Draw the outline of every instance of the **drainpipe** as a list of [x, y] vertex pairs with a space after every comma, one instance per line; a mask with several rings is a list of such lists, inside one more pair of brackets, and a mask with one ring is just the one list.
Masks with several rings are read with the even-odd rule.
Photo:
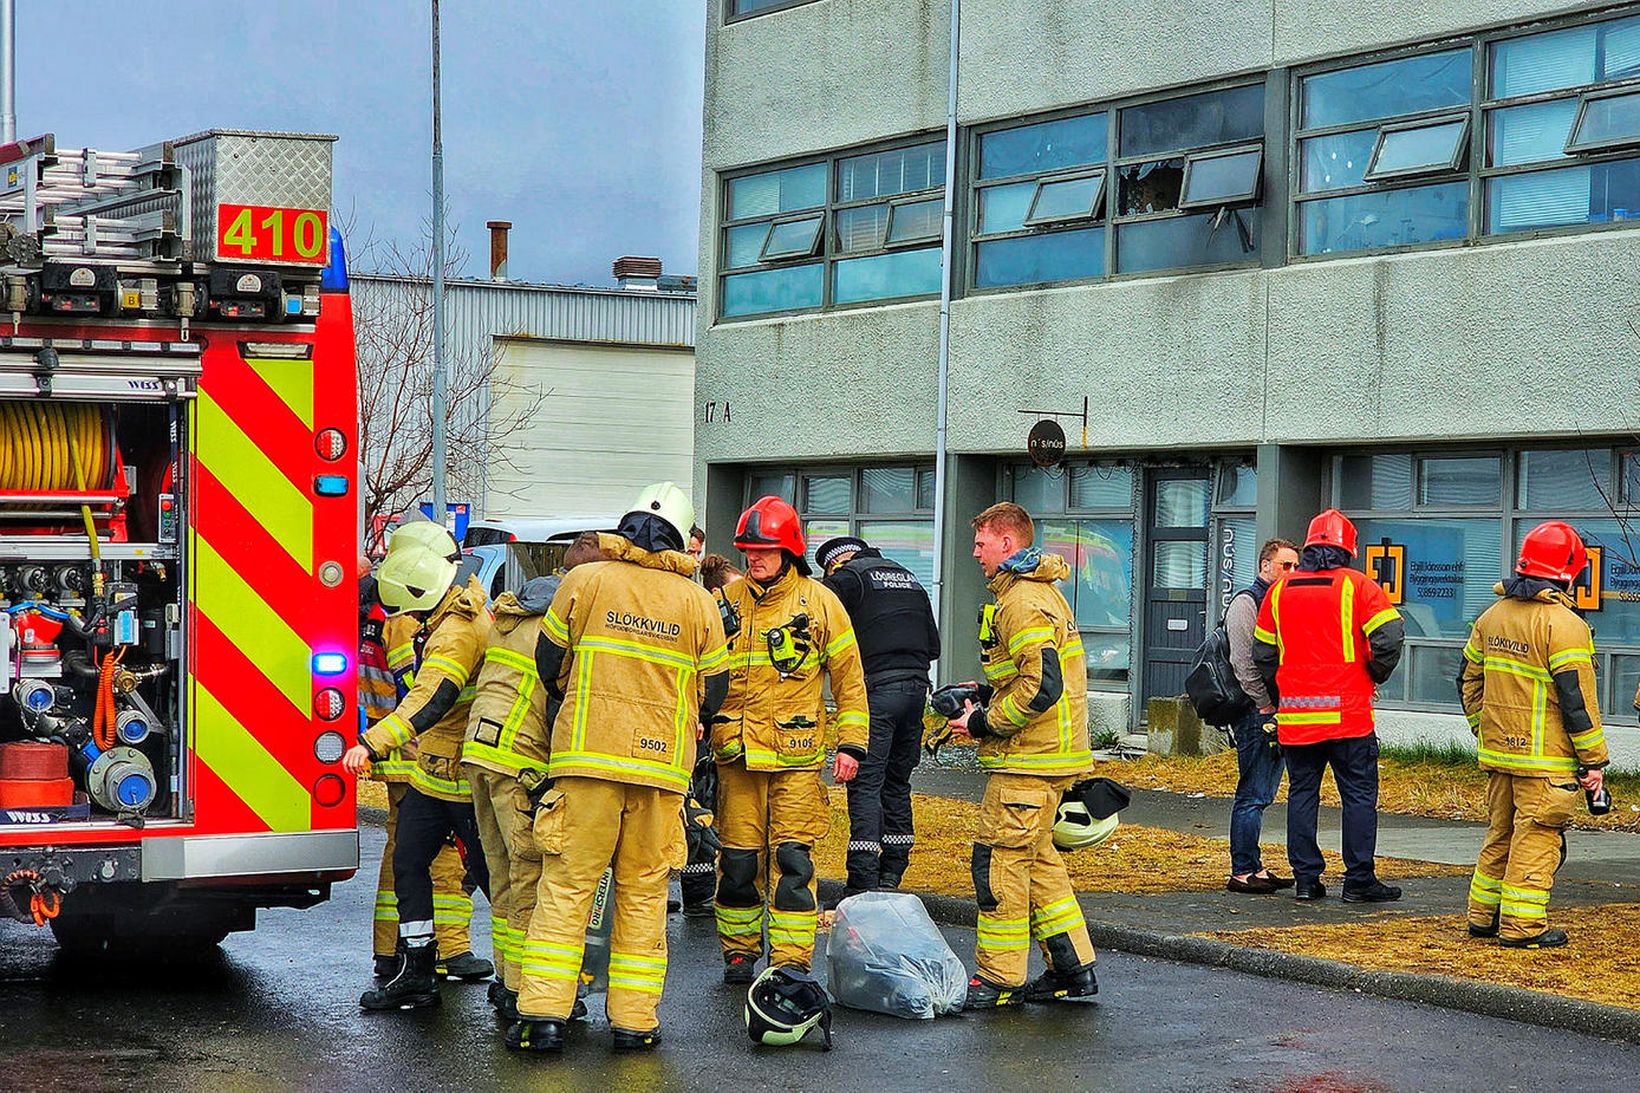
[[948, 463], [947, 445], [950, 313], [954, 276], [954, 217], [957, 141], [958, 137], [957, 104], [960, 10], [961, 0], [951, 0], [949, 42], [945, 177], [942, 230], [942, 278], [939, 317], [937, 368], [938, 376], [935, 451], [934, 543], [932, 605], [938, 620], [944, 600], [944, 541], [948, 519], [947, 490]]
[[17, 139], [16, 116], [16, 97], [15, 0], [4, 0], [0, 7], [0, 143], [12, 143]]

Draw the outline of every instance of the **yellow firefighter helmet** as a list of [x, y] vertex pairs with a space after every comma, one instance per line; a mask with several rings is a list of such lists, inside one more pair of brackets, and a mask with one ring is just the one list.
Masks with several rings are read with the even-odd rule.
[[393, 531], [388, 540], [388, 551], [389, 555], [409, 547], [415, 547], [431, 550], [453, 562], [459, 562], [459, 548], [454, 538], [446, 528], [430, 520], [416, 519], [401, 524]]
[[457, 573], [458, 565], [434, 549], [410, 546], [391, 552], [384, 561], [377, 575], [378, 596], [389, 615], [398, 615], [413, 611], [429, 611], [436, 607], [449, 589]]

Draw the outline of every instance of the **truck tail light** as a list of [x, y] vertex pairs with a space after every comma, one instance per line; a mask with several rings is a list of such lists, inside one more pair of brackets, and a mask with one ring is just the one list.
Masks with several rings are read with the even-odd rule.
[[321, 807], [333, 807], [342, 803], [346, 796], [346, 784], [342, 778], [334, 774], [326, 774], [319, 777], [313, 785], [312, 796]]
[[335, 688], [325, 688], [316, 694], [314, 702], [316, 714], [324, 721], [333, 721], [339, 718], [345, 710], [345, 698], [341, 691]]

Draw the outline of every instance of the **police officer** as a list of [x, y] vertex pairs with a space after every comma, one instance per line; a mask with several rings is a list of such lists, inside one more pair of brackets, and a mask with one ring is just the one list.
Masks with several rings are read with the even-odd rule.
[[767, 921], [770, 965], [810, 969], [818, 920], [817, 885], [812, 850], [829, 829], [829, 810], [819, 774], [826, 755], [824, 685], [828, 678], [836, 705], [837, 750], [833, 773], [839, 783], [851, 780], [868, 752], [868, 704], [856, 633], [837, 595], [811, 577], [798, 513], [782, 498], [762, 497], [741, 516], [734, 541], [747, 561], [745, 576], [722, 589], [725, 602], [740, 626], [730, 645], [731, 685], [722, 712], [711, 724], [711, 743], [719, 774], [717, 821], [721, 844], [716, 912], [726, 983], [751, 984]]
[[1566, 523], [1550, 520], [1526, 535], [1513, 577], [1495, 586], [1499, 599], [1476, 619], [1464, 650], [1458, 683], [1464, 711], [1477, 738], [1479, 765], [1488, 771], [1489, 825], [1471, 882], [1468, 911], [1469, 934], [1513, 948], [1546, 948], [1567, 945], [1565, 930], [1547, 927], [1547, 905], [1563, 851], [1563, 835], [1581, 787], [1592, 792], [1601, 789], [1608, 753], [1599, 712], [1590, 626], [1574, 611], [1568, 590], [1587, 564], [1587, 550], [1577, 533]]
[[509, 1047], [531, 1051], [561, 1052], [582, 969], [588, 918], [602, 875], [612, 868], [616, 900], [610, 942], [607, 1007], [615, 1050], [646, 1050], [659, 1042], [658, 1006], [666, 973], [666, 904], [670, 870], [684, 866], [682, 805], [695, 759], [698, 726], [712, 717], [727, 690], [727, 651], [718, 610], [709, 593], [691, 580], [697, 564], [684, 550], [694, 512], [683, 492], [670, 482], [648, 488], [621, 521], [618, 535], [599, 536], [607, 560], [583, 565], [566, 574], [543, 620], [536, 655], [539, 675], [563, 692], [563, 705], [554, 721], [547, 773], [553, 780], [542, 796], [532, 832], [543, 859], [538, 899], [523, 946], [519, 1019], [506, 1034]]
[[856, 630], [863, 660], [869, 703], [870, 739], [865, 760], [847, 788], [850, 828], [844, 896], [879, 889], [897, 889], [907, 867], [914, 840], [910, 779], [919, 759], [930, 666], [940, 656], [940, 641], [928, 594], [908, 569], [888, 559], [858, 536], [839, 536], [826, 541], [816, 550], [816, 561], [825, 574], [824, 584], [838, 595]]
[[[975, 973], [969, 981], [965, 1009], [988, 1009], [1026, 1002], [1089, 1001], [1097, 994], [1094, 950], [1064, 863], [1053, 841], [1053, 827], [1063, 791], [1093, 763], [1087, 727], [1085, 655], [1071, 610], [1055, 584], [1071, 574], [1062, 557], [1034, 549], [1034, 523], [1023, 507], [1005, 502], [991, 506], [974, 518], [974, 553], [997, 601], [982, 610], [979, 636], [983, 659], [985, 707], [969, 701], [963, 714], [948, 725], [977, 739], [979, 764], [988, 773], [971, 862], [978, 906]], [[1028, 955], [1033, 938], [1045, 953], [1048, 969], [1027, 986]]]
[[356, 775], [414, 739], [418, 752], [400, 808], [393, 866], [398, 905], [399, 933], [395, 974], [380, 988], [365, 992], [359, 1003], [367, 1010], [417, 1008], [438, 1003], [433, 886], [430, 868], [453, 834], [467, 849], [467, 870], [488, 898], [488, 876], [467, 784], [458, 767], [473, 691], [468, 687], [485, 646], [491, 622], [484, 591], [474, 579], [464, 587], [454, 586], [457, 566], [435, 550], [408, 547], [390, 554], [378, 575], [379, 596], [390, 615], [415, 614], [427, 635], [413, 685], [391, 714], [366, 730], [343, 758], [344, 767]]

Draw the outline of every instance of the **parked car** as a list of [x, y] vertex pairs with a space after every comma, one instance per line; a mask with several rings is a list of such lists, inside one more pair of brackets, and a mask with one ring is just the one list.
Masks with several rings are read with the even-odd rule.
[[596, 516], [473, 522], [463, 540], [463, 558], [457, 577], [458, 583], [465, 583], [470, 576], [476, 576], [492, 602], [504, 591], [517, 590], [527, 580], [555, 572], [561, 565], [564, 554], [578, 536], [587, 531], [613, 531], [619, 516]]

